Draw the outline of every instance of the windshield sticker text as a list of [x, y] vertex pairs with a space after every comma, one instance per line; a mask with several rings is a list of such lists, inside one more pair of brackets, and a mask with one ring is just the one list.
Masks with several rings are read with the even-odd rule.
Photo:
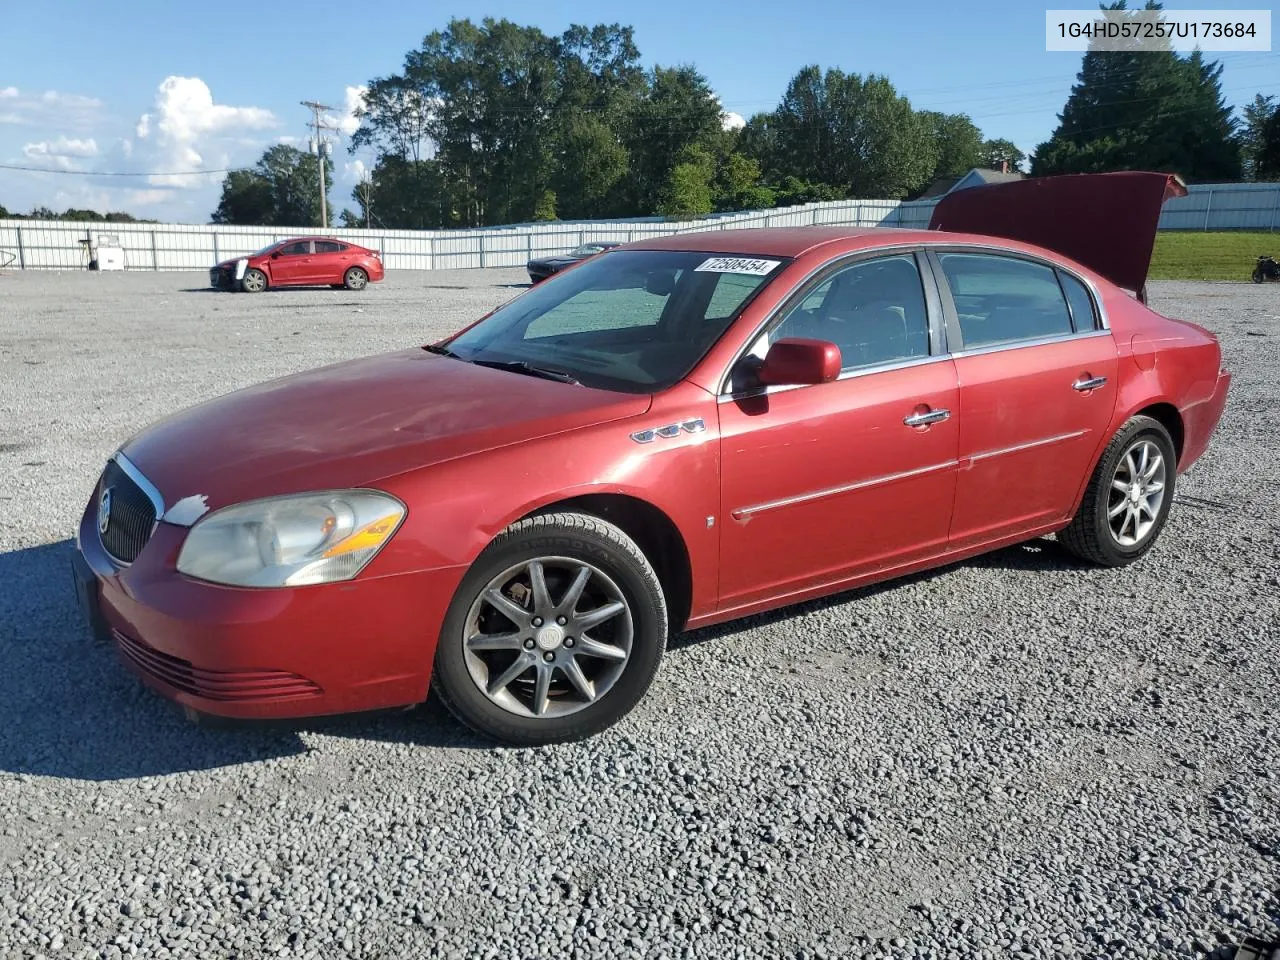
[[706, 260], [695, 268], [695, 272], [709, 272], [743, 274], [757, 276], [767, 275], [781, 262], [777, 260], [745, 258], [714, 257]]

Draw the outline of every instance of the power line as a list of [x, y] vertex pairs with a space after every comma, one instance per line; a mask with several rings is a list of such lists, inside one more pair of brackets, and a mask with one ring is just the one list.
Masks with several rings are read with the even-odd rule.
[[6, 164], [0, 163], [0, 169], [66, 175], [113, 177], [168, 177], [212, 175], [229, 173], [242, 168], [233, 168], [172, 172], [106, 172], [51, 168], [27, 165]]

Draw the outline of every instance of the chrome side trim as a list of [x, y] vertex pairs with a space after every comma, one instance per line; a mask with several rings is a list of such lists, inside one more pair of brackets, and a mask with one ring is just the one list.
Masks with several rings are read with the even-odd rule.
[[951, 356], [957, 359], [967, 357], [1047, 345], [1063, 342], [1111, 336], [1111, 330], [1092, 330], [1084, 333], [1070, 333], [1027, 340], [998, 343], [955, 352]]
[[865, 489], [953, 468], [958, 465], [958, 461], [952, 460], [945, 462], [894, 474], [886, 475], [835, 487], [793, 496], [734, 510], [731, 514], [735, 519], [745, 519], [756, 514], [779, 508], [831, 497], [861, 489]]
[[162, 518], [166, 510], [163, 498], [160, 492], [138, 468], [121, 452], [117, 452], [112, 458], [126, 475], [144, 492], [153, 505], [157, 523]]
[[1000, 456], [1054, 444], [1083, 436], [1090, 432], [1089, 430], [1081, 430], [1039, 439], [1008, 447], [977, 453], [967, 458], [969, 463], [975, 463]]

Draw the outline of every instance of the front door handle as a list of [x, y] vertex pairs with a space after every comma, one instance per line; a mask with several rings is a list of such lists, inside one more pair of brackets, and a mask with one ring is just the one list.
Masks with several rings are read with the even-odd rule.
[[908, 426], [914, 427], [923, 426], [946, 420], [950, 417], [950, 411], [947, 409], [936, 409], [910, 415], [903, 419], [903, 423]]
[[1072, 385], [1073, 389], [1080, 392], [1087, 392], [1098, 388], [1106, 384], [1107, 380], [1106, 376], [1078, 379]]

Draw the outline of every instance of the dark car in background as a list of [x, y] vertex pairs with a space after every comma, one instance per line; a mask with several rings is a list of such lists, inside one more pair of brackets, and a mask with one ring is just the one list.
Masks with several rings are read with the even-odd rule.
[[565, 254], [555, 256], [532, 259], [527, 264], [527, 269], [531, 282], [535, 284], [566, 268], [619, 245], [620, 241], [597, 241], [583, 244]]
[[380, 253], [333, 237], [303, 237], [278, 241], [249, 256], [226, 260], [210, 269], [210, 284], [213, 288], [254, 293], [261, 292], [269, 287], [294, 286], [321, 286], [344, 287], [350, 290], [362, 290], [371, 282], [381, 281], [385, 275]]

